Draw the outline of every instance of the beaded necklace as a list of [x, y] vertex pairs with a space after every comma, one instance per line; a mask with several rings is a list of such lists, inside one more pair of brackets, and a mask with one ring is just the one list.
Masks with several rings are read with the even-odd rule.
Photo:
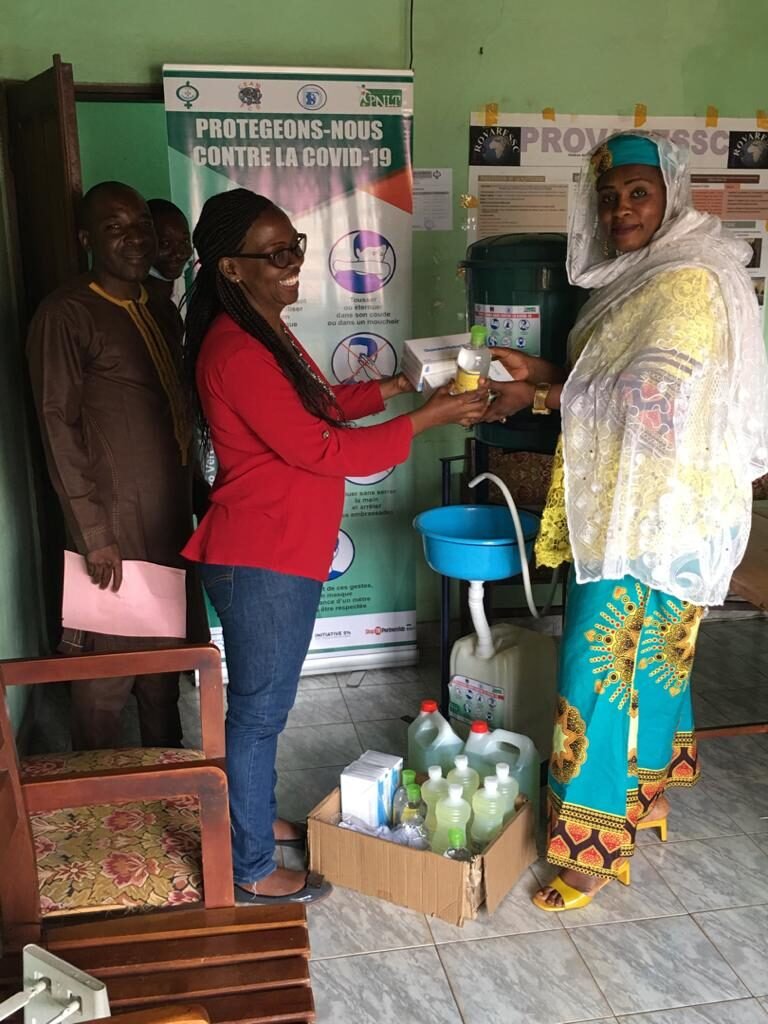
[[336, 406], [336, 400], [335, 395], [332, 389], [325, 379], [318, 374], [314, 370], [307, 360], [301, 348], [292, 333], [282, 321], [281, 325], [283, 333], [290, 343], [292, 349], [304, 370], [320, 387], [325, 393], [331, 402], [332, 406]]

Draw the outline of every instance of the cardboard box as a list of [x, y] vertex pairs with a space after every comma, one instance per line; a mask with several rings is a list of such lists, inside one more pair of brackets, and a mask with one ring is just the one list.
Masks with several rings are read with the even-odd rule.
[[533, 828], [533, 812], [530, 804], [525, 804], [486, 851], [469, 862], [454, 861], [439, 855], [413, 849], [338, 827], [340, 808], [340, 794], [337, 788], [311, 812], [308, 819], [308, 832], [311, 869], [321, 873], [331, 882], [442, 919], [451, 924], [461, 926], [465, 920], [476, 918], [480, 906], [485, 903], [489, 913], [493, 913], [525, 870], [537, 857]]

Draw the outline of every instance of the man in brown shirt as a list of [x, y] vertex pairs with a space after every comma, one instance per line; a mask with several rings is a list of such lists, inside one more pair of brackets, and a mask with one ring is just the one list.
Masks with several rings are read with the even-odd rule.
[[[80, 241], [91, 253], [93, 269], [45, 298], [31, 322], [27, 347], [33, 389], [50, 475], [62, 506], [72, 544], [84, 557], [94, 585], [120, 589], [123, 559], [139, 559], [170, 566], [182, 566], [179, 553], [191, 531], [190, 422], [179, 374], [181, 323], [173, 303], [155, 294], [148, 296], [143, 284], [157, 249], [151, 214], [140, 194], [122, 183], [106, 182], [89, 190], [82, 203]], [[73, 741], [76, 750], [119, 746], [119, 717], [131, 690], [136, 696], [144, 746], [179, 746], [181, 742], [177, 676], [159, 675], [72, 683]], [[103, 652], [174, 645], [178, 640], [131, 638], [65, 631], [61, 649]]]

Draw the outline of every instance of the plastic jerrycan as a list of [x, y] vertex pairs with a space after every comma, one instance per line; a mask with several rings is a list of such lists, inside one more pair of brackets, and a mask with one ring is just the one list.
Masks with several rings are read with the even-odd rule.
[[459, 783], [449, 785], [448, 795], [439, 801], [436, 808], [437, 827], [431, 842], [431, 848], [434, 853], [444, 854], [451, 846], [452, 840], [449, 834], [455, 830], [460, 830], [463, 838], [462, 846], [467, 846], [467, 826], [471, 813], [470, 805], [462, 798], [462, 787]]
[[471, 731], [465, 746], [465, 755], [473, 760], [479, 774], [484, 778], [495, 773], [497, 763], [502, 762], [509, 764], [511, 777], [517, 781], [520, 793], [524, 794], [533, 805], [535, 815], [538, 819], [540, 780], [540, 757], [531, 739], [526, 736], [500, 729], [486, 731], [480, 730]]
[[419, 773], [426, 773], [430, 765], [439, 765], [445, 773], [453, 767], [455, 756], [461, 751], [463, 743], [460, 737], [456, 735], [449, 723], [439, 712], [437, 702], [433, 700], [424, 700], [421, 704], [420, 713], [408, 728], [408, 767]]
[[484, 718], [492, 728], [499, 727], [531, 737], [544, 758], [550, 755], [555, 714], [558, 651], [556, 638], [503, 621], [490, 627], [494, 653], [489, 659], [477, 655], [477, 636], [473, 633], [457, 640], [453, 646], [450, 658], [450, 719], [463, 736], [471, 720]]

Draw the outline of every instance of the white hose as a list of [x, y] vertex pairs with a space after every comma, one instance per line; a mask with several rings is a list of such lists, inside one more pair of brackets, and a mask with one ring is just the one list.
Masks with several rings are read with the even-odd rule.
[[[497, 486], [505, 498], [513, 521], [517, 541], [520, 553], [521, 570], [527, 604], [532, 616], [537, 619], [541, 618], [533, 598], [523, 530], [515, 503], [507, 486], [502, 480], [495, 475], [487, 472], [477, 476], [469, 482], [468, 486], [472, 488], [484, 480], [489, 480]], [[473, 620], [479, 640], [480, 635], [473, 615]], [[488, 624], [483, 610], [483, 618], [487, 630]], [[482, 584], [480, 584], [481, 592], [481, 610], [482, 608]], [[472, 614], [472, 606], [470, 597], [470, 611]], [[484, 658], [491, 655], [479, 655]]]
[[484, 608], [484, 586], [482, 581], [474, 580], [470, 581], [468, 601], [470, 613], [477, 638], [475, 652], [478, 657], [489, 660], [495, 653], [491, 631]]

